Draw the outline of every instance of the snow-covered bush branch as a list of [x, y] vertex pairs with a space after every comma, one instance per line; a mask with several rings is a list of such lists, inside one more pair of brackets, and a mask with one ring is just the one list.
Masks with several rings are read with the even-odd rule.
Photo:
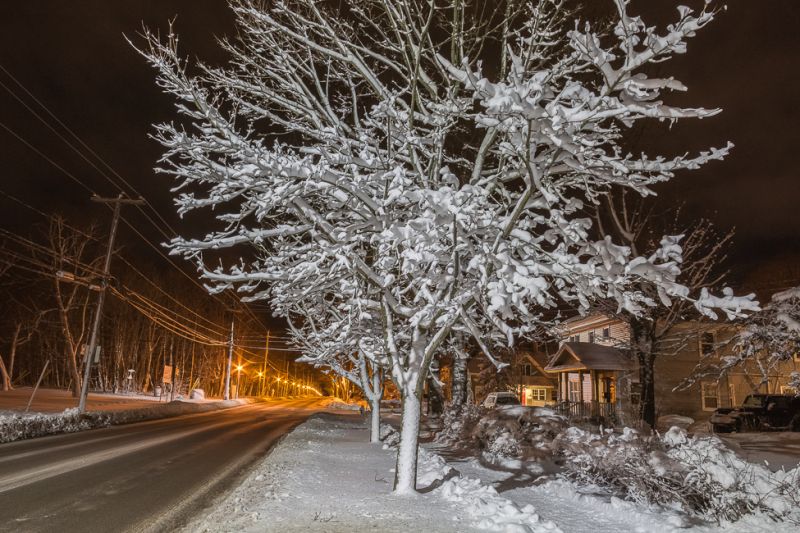
[[555, 449], [566, 459], [567, 477], [582, 482], [604, 487], [622, 498], [644, 504], [658, 504], [667, 507], [678, 507], [684, 512], [715, 521], [735, 521], [748, 514], [761, 513], [777, 520], [798, 520], [796, 487], [800, 479], [800, 468], [789, 471], [771, 472], [763, 466], [751, 464], [738, 457], [715, 437], [687, 437], [684, 430], [674, 427], [662, 436], [643, 436], [628, 428], [620, 435], [610, 431], [602, 435], [585, 432], [577, 428], [570, 428], [556, 440]]

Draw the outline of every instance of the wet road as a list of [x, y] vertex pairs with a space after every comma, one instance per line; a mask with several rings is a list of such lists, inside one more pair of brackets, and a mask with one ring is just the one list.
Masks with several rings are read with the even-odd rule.
[[169, 531], [174, 530], [228, 489], [246, 473], [249, 465], [262, 456], [290, 430], [318, 410], [318, 400], [304, 399], [265, 404], [255, 404], [224, 410], [11, 443], [0, 445], [0, 532], [50, 532]]

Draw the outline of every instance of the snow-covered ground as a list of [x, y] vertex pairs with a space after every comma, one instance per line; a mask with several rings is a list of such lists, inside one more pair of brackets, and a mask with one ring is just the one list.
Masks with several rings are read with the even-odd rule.
[[[150, 406], [155, 402], [159, 402], [159, 398], [153, 395], [137, 394], [119, 394], [90, 392], [87, 401], [87, 410], [94, 411], [126, 410], [134, 408]], [[43, 413], [50, 412], [58, 412], [77, 406], [77, 399], [72, 397], [70, 391], [66, 390], [40, 388], [35, 394], [30, 411]], [[33, 391], [32, 387], [20, 387], [9, 391], [0, 391], [0, 411], [23, 411], [27, 405]], [[167, 398], [161, 398], [161, 403], [166, 403]]]
[[348, 411], [358, 411], [362, 408], [366, 408], [365, 402], [345, 402], [345, 401], [335, 397], [326, 397], [321, 400], [321, 405], [329, 409], [343, 410]]
[[800, 466], [800, 432], [755, 432], [749, 433], [717, 434], [717, 436], [741, 456], [751, 462], [755, 463], [764, 464], [773, 471], [783, 468], [789, 470]]
[[799, 525], [787, 523], [779, 523], [762, 516], [755, 516], [744, 519], [734, 524], [716, 525], [693, 523], [681, 515], [663, 510], [651, 509], [604, 495], [590, 487], [580, 487], [573, 483], [558, 479], [534, 484], [535, 474], [521, 469], [515, 472], [491, 469], [475, 459], [450, 460], [450, 464], [464, 475], [480, 478], [483, 482], [495, 486], [502, 496], [519, 505], [532, 505], [543, 519], [551, 521], [566, 533], [617, 533], [626, 532], [649, 533], [676, 533], [680, 532], [709, 533], [796, 533]]
[[797, 532], [797, 524], [774, 522], [763, 516], [752, 516], [733, 524], [717, 525], [695, 521], [673, 511], [647, 507], [604, 495], [601, 491], [560, 479], [538, 480], [539, 471], [509, 464], [497, 469], [481, 464], [476, 459], [451, 457], [441, 445], [429, 444], [421, 452], [418, 487], [422, 495], [397, 497], [391, 493], [395, 455], [393, 447], [368, 444], [368, 427], [361, 416], [323, 414], [301, 425], [256, 466], [242, 484], [185, 530], [215, 533], [226, 531], [308, 531], [341, 532], [380, 531], [470, 532], [479, 531], [594, 533], [616, 532], [770, 533]]
[[378, 531], [383, 533], [417, 531], [434, 532], [515, 531], [551, 532], [559, 530], [555, 525], [542, 521], [531, 508], [517, 506], [477, 480], [455, 477], [442, 483], [440, 479], [448, 477], [449, 468], [440, 457], [422, 452], [418, 478], [420, 487], [429, 493], [413, 496], [396, 496], [392, 494], [395, 454], [394, 449], [368, 443], [368, 429], [361, 417], [322, 414], [301, 425], [270, 453], [234, 491], [220, 501], [210, 512], [187, 527], [187, 531], [225, 532], [230, 531], [288, 532], [311, 531], [335, 532]]
[[106, 411], [92, 411], [82, 414], [75, 408], [69, 408], [59, 413], [48, 413], [9, 411], [0, 411], [0, 443], [9, 442], [48, 435], [80, 431], [115, 425], [196, 413], [243, 405], [253, 401], [249, 399], [208, 401], [180, 400], [161, 404], [150, 402], [143, 407], [136, 404], [129, 404], [127, 410], [119, 406], [114, 409]]

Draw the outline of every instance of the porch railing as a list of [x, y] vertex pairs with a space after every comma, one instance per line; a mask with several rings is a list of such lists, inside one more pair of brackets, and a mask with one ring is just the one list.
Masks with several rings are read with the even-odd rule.
[[596, 419], [613, 420], [616, 415], [615, 405], [612, 403], [600, 402], [596, 401], [565, 401], [559, 402], [554, 406], [557, 413], [570, 419]]

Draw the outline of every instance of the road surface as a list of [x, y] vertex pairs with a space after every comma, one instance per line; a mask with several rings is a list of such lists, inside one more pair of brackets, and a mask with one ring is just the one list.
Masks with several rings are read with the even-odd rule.
[[0, 532], [48, 532], [173, 531], [223, 493], [245, 474], [249, 466], [289, 431], [319, 409], [318, 400], [307, 399], [265, 404], [257, 404], [211, 412], [17, 442], [0, 445]]

